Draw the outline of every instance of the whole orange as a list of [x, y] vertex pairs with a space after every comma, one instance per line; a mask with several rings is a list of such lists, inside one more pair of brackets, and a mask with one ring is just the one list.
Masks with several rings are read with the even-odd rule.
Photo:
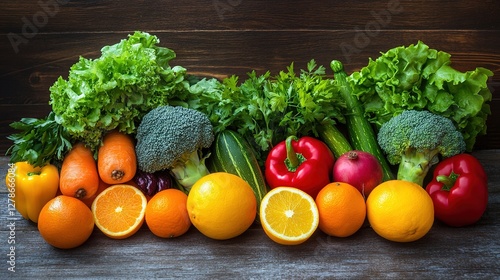
[[77, 247], [83, 244], [90, 236], [94, 228], [94, 222], [92, 213], [85, 203], [74, 197], [60, 195], [49, 201], [42, 209], [39, 216], [38, 225], [38, 230], [45, 241], [52, 246], [63, 249], [68, 249]]
[[434, 209], [432, 200], [424, 188], [415, 183], [401, 180], [390, 180], [380, 184], [371, 192], [366, 201], [367, 209], [367, 217], [371, 226], [376, 233], [386, 239], [398, 242], [409, 242], [417, 240], [421, 238], [428, 233], [432, 226], [434, 221]]
[[319, 226], [320, 230], [329, 235], [337, 237], [347, 237], [357, 232], [362, 226], [366, 217], [366, 205], [363, 195], [353, 186], [347, 183], [339, 182], [333, 182], [321, 189], [315, 200], [319, 211]]
[[187, 201], [187, 195], [183, 192], [177, 189], [166, 189], [155, 194], [149, 201], [146, 207], [145, 220], [148, 227], [154, 235], [164, 238], [170, 238], [179, 236], [187, 232], [191, 225], [186, 205]]
[[188, 195], [187, 203], [187, 207], [190, 219], [193, 225], [204, 235], [211, 238], [221, 240], [232, 238], [241, 234], [247, 230], [254, 222], [257, 212], [257, 201], [251, 186], [239, 176], [224, 172], [216, 172], [205, 176], [199, 179], [192, 187]]

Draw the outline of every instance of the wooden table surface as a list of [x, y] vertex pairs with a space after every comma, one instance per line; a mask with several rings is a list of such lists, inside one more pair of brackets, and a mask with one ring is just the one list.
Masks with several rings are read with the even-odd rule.
[[[276, 244], [267, 237], [259, 225], [254, 225], [241, 236], [225, 241], [212, 240], [204, 236], [193, 227], [183, 236], [172, 239], [157, 238], [145, 227], [132, 237], [122, 240], [114, 240], [105, 236], [96, 228], [87, 242], [75, 249], [62, 250], [49, 246], [38, 233], [36, 225], [23, 219], [17, 212], [11, 217], [5, 184], [0, 189], [0, 241], [0, 279], [17, 278], [32, 278], [41, 279], [61, 277], [92, 278], [157, 278], [222, 279], [226, 278], [255, 279], [281, 278], [285, 279], [324, 278], [349, 278], [444, 279], [492, 279], [500, 277], [500, 174], [500, 150], [481, 150], [473, 153], [482, 163], [489, 177], [489, 203], [486, 213], [476, 225], [462, 228], [452, 228], [436, 222], [428, 234], [421, 239], [411, 243], [390, 242], [378, 236], [367, 224], [354, 235], [347, 238], [329, 237], [318, 230], [307, 242], [296, 246], [284, 246]], [[8, 158], [0, 157], [0, 175], [4, 178], [8, 167]], [[15, 258], [15, 272], [9, 271], [9, 261]], [[16, 246], [11, 252], [11, 246]]]

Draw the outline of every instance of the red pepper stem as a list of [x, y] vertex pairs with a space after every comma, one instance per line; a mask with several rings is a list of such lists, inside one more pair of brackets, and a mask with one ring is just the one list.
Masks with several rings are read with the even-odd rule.
[[292, 136], [287, 137], [285, 144], [286, 146], [287, 157], [285, 160], [285, 164], [289, 172], [295, 172], [300, 165], [302, 163], [306, 160], [305, 159], [303, 155], [299, 153], [296, 153], [292, 145], [292, 141], [297, 141], [297, 137], [292, 135]]
[[448, 176], [444, 175], [440, 175], [436, 176], [436, 180], [441, 183], [443, 183], [443, 185], [442, 190], [446, 191], [450, 191], [451, 189], [454, 185], [456, 181], [459, 176], [459, 174], [457, 174], [452, 171], [450, 175]]

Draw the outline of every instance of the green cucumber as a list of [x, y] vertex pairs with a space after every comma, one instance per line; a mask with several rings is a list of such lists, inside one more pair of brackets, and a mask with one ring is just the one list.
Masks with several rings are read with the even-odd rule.
[[256, 221], [260, 222], [258, 215], [261, 202], [268, 190], [263, 173], [253, 150], [248, 142], [237, 132], [230, 130], [224, 130], [216, 135], [216, 137], [211, 149], [211, 155], [207, 158], [206, 165], [210, 172], [227, 172], [238, 176], [245, 180], [251, 186], [257, 201], [257, 214]]
[[328, 146], [333, 153], [336, 159], [340, 157], [343, 154], [352, 150], [353, 150], [351, 145], [347, 139], [341, 131], [333, 124], [328, 123], [324, 123], [318, 126], [318, 130], [319, 136], [324, 143]]
[[336, 60], [333, 60], [330, 65], [334, 73], [334, 78], [340, 87], [340, 93], [346, 104], [347, 109], [349, 113], [346, 116], [346, 123], [350, 141], [354, 149], [371, 153], [378, 159], [382, 167], [384, 175], [384, 181], [394, 179], [394, 175], [387, 160], [378, 144], [375, 132], [368, 121], [364, 116], [364, 112], [359, 101], [352, 93], [352, 89], [347, 79], [347, 75], [344, 70], [342, 63]]

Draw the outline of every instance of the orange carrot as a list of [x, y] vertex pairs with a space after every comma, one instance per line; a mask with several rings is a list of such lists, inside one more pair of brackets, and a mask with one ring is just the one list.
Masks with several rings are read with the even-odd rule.
[[85, 199], [94, 195], [97, 191], [99, 184], [99, 177], [97, 169], [97, 165], [91, 150], [82, 143], [78, 143], [73, 146], [64, 159], [61, 167], [60, 176], [60, 190], [63, 195], [75, 197], [81, 199]]
[[99, 148], [97, 160], [99, 177], [106, 183], [111, 184], [120, 184], [131, 180], [134, 176], [136, 171], [137, 165], [135, 150], [135, 146], [131, 136], [117, 131], [112, 131], [107, 134], [104, 137], [102, 146]]

